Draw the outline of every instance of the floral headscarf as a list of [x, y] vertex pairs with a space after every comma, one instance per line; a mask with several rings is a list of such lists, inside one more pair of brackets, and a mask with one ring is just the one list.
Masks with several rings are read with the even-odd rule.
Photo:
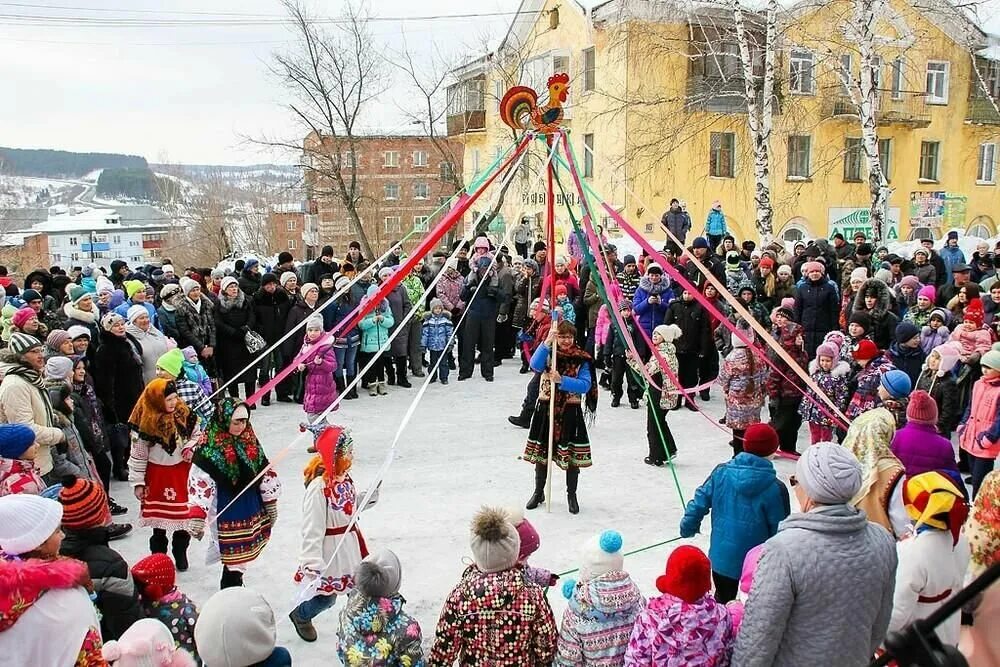
[[143, 439], [161, 446], [169, 453], [173, 453], [177, 446], [179, 437], [182, 441], [191, 437], [194, 432], [197, 417], [183, 401], [179, 399], [173, 412], [166, 412], [165, 403], [167, 397], [177, 393], [175, 382], [157, 378], [147, 383], [128, 420], [129, 427]]
[[861, 414], [851, 423], [842, 445], [857, 458], [861, 465], [863, 478], [862, 486], [855, 498], [862, 498], [868, 493], [882, 471], [897, 466], [902, 467], [901, 461], [890, 451], [890, 444], [895, 433], [895, 421], [891, 413], [886, 409], [876, 409]]
[[985, 478], [973, 503], [972, 510], [964, 530], [971, 549], [970, 568], [970, 575], [974, 577], [979, 576], [995, 563], [1000, 562], [1000, 471], [992, 471]]
[[268, 460], [249, 421], [241, 435], [235, 436], [229, 432], [230, 424], [237, 409], [241, 406], [249, 413], [249, 405], [234, 398], [227, 398], [219, 403], [208, 426], [202, 436], [200, 445], [195, 452], [192, 462], [208, 474], [219, 485], [224, 485], [236, 493], [252, 483], [257, 476], [268, 464]]

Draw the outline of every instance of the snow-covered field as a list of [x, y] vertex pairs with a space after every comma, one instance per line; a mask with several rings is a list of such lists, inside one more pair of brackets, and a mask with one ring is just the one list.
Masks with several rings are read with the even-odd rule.
[[[403, 594], [425, 633], [425, 644], [429, 649], [441, 606], [470, 558], [468, 523], [481, 504], [523, 505], [532, 491], [533, 468], [519, 459], [527, 432], [508, 424], [507, 415], [518, 413], [528, 375], [518, 375], [516, 362], [504, 361], [491, 385], [477, 376], [458, 384], [454, 371], [449, 386], [430, 385], [400, 444], [397, 457], [386, 477], [378, 504], [363, 514], [362, 528], [370, 547], [385, 546], [395, 550], [403, 563]], [[541, 508], [527, 513], [541, 535], [541, 547], [529, 562], [559, 573], [578, 567], [579, 546], [589, 537], [608, 528], [621, 531], [628, 551], [676, 537], [683, 507], [669, 469], [646, 466], [645, 411], [624, 406], [612, 410], [610, 393], [602, 391], [600, 406], [591, 436], [595, 466], [582, 472], [578, 494], [582, 512], [574, 517], [566, 510], [564, 476], [554, 478], [552, 514]], [[303, 444], [276, 465], [283, 482], [276, 533], [260, 560], [249, 569], [244, 583], [264, 594], [276, 611], [278, 642], [291, 650], [296, 665], [334, 665], [335, 635], [341, 602], [315, 620], [321, 639], [312, 645], [299, 640], [287, 618], [297, 591], [293, 581], [298, 547], [299, 509], [304, 489], [300, 472], [309, 457]], [[390, 396], [370, 398], [364, 391], [359, 400], [345, 402], [337, 414], [342, 424], [352, 428], [357, 449], [353, 476], [362, 491], [382, 463], [401, 418], [418, 391], [416, 385], [409, 390], [390, 387]], [[696, 412], [680, 409], [667, 417], [680, 449], [676, 470], [686, 501], [716, 464], [730, 457], [729, 434]], [[275, 404], [253, 412], [252, 423], [269, 453], [277, 452], [298, 435], [301, 405]], [[190, 571], [179, 575], [179, 587], [200, 604], [218, 589], [221, 566], [204, 566], [204, 544], [192, 543]], [[670, 549], [681, 541], [626, 558], [625, 565], [647, 596], [656, 594], [654, 579], [661, 572]], [[136, 529], [132, 535], [113, 544], [130, 563], [147, 554], [148, 529]], [[124, 519], [135, 519], [137, 503], [124, 483], [115, 483], [114, 497], [132, 510]], [[558, 618], [566, 605], [557, 586], [548, 596]], [[717, 391], [705, 406], [715, 420], [724, 410]], [[789, 461], [775, 460], [780, 477], [786, 480], [795, 467]], [[707, 550], [708, 519], [695, 543]], [[807, 429], [801, 429], [800, 450], [808, 443]]]

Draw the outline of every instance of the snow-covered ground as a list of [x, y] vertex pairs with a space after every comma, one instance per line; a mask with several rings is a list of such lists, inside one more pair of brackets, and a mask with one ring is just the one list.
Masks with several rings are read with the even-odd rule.
[[[491, 385], [477, 376], [458, 384], [454, 371], [449, 386], [431, 385], [400, 442], [397, 458], [386, 476], [378, 505], [363, 514], [362, 528], [370, 547], [385, 546], [395, 550], [403, 563], [403, 591], [409, 610], [421, 624], [429, 648], [442, 604], [470, 558], [468, 523], [480, 505], [523, 506], [533, 488], [533, 468], [519, 459], [527, 431], [508, 424], [507, 415], [518, 413], [527, 379], [512, 361], [504, 361]], [[527, 514], [541, 535], [541, 547], [529, 562], [559, 572], [577, 568], [579, 547], [587, 538], [608, 528], [621, 531], [627, 551], [677, 537], [683, 507], [669, 469], [653, 468], [642, 463], [646, 452], [644, 409], [610, 408], [611, 394], [602, 390], [600, 406], [591, 435], [594, 466], [582, 472], [579, 486], [580, 514], [572, 517], [566, 509], [564, 476], [554, 478], [552, 514], [540, 508]], [[299, 509], [304, 489], [300, 472], [309, 457], [303, 444], [276, 465], [283, 482], [276, 533], [260, 560], [249, 569], [244, 583], [264, 594], [276, 611], [278, 642], [290, 649], [297, 665], [334, 665], [335, 634], [342, 602], [315, 620], [321, 639], [312, 645], [299, 640], [287, 618], [297, 591], [293, 582], [299, 539]], [[408, 390], [391, 387], [389, 396], [371, 398], [364, 391], [359, 400], [345, 402], [337, 414], [341, 423], [352, 428], [356, 445], [353, 477], [363, 491], [383, 460], [403, 415], [418, 391], [416, 386]], [[667, 417], [680, 449], [676, 471], [686, 501], [715, 465], [731, 456], [728, 433], [698, 413], [680, 409]], [[274, 454], [297, 436], [302, 407], [294, 404], [275, 404], [253, 412], [252, 423], [269, 453]], [[221, 566], [204, 566], [204, 544], [192, 543], [190, 571], [179, 575], [179, 587], [200, 604], [218, 589]], [[624, 564], [647, 596], [655, 595], [655, 577], [662, 572], [669, 550], [684, 540], [628, 557]], [[136, 529], [131, 536], [113, 544], [130, 563], [147, 554], [148, 529]], [[135, 519], [137, 504], [124, 483], [115, 483], [114, 497], [133, 511], [123, 519]], [[566, 605], [557, 586], [548, 596], [558, 619]], [[724, 411], [717, 391], [704, 410], [715, 419]], [[795, 468], [788, 460], [775, 460], [780, 477], [786, 481]], [[708, 518], [694, 543], [707, 550]], [[808, 443], [806, 429], [801, 429], [800, 450]]]

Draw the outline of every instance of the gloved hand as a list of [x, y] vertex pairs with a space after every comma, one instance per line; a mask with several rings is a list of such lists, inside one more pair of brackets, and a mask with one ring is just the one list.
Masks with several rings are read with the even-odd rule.
[[200, 541], [204, 535], [205, 529], [205, 518], [191, 518], [189, 520], [187, 529], [191, 536]]
[[277, 505], [276, 501], [270, 501], [264, 503], [266, 512], [267, 512], [270, 523], [272, 530], [276, 524], [278, 517], [278, 512]]

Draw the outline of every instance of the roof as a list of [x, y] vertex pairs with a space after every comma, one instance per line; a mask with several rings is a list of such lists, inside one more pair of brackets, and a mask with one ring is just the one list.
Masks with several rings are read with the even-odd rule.
[[[539, 20], [547, 0], [521, 0], [515, 15], [505, 35], [496, 52], [503, 53], [508, 44], [513, 43], [515, 48], [525, 43], [527, 38], [534, 26]], [[589, 13], [585, 7], [577, 1], [573, 0], [570, 5], [579, 11], [582, 16], [587, 17]]]
[[170, 227], [172, 220], [166, 214], [151, 206], [129, 206], [118, 209], [90, 209], [74, 214], [70, 212], [53, 214], [44, 221], [35, 224], [23, 231], [53, 233], [95, 231], [111, 229], [123, 230]]

